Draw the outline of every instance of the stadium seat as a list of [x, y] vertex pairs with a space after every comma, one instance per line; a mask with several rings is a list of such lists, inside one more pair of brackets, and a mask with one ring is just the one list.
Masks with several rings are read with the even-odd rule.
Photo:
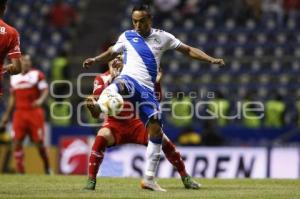
[[186, 19], [184, 22], [184, 26], [185, 30], [188, 30], [186, 31], [193, 29], [194, 25], [194, 21], [190, 19]]
[[164, 30], [169, 31], [171, 31], [174, 26], [174, 24], [172, 20], [168, 19], [167, 19], [165, 20], [164, 20], [162, 25], [163, 25]]
[[225, 25], [226, 29], [230, 30], [235, 28], [235, 21], [232, 19], [228, 19], [227, 21], [226, 19]]

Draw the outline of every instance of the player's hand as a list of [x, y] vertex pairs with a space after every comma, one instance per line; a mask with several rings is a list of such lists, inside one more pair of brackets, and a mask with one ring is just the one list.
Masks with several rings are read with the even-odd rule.
[[2, 71], [2, 75], [3, 74], [7, 73], [11, 75], [11, 74], [15, 74], [14, 69], [14, 68], [13, 64], [9, 64], [5, 66], [4, 66]]
[[96, 101], [93, 96], [88, 96], [85, 101], [87, 106], [89, 109], [93, 109], [95, 106]]
[[42, 101], [38, 99], [39, 100], [35, 100], [32, 104], [33, 107], [41, 107], [43, 103]]
[[160, 70], [157, 74], [156, 81], [156, 83], [160, 83], [162, 78], [162, 74], [163, 75], [161, 71]]
[[86, 101], [86, 105], [91, 114], [94, 118], [99, 118], [100, 113], [101, 111], [99, 105], [97, 105], [97, 103], [94, 97], [95, 96], [88, 96], [85, 101]]
[[95, 58], [87, 58], [83, 63], [83, 68], [88, 68], [93, 64], [97, 61], [96, 60]]
[[7, 69], [4, 67], [2, 70], [0, 75], [4, 75], [3, 74], [7, 73]]
[[212, 64], [225, 65], [225, 63], [223, 59], [214, 59], [216, 58], [213, 59], [209, 62]]
[[8, 122], [8, 118], [7, 114], [4, 114], [1, 119], [0, 122], [0, 129], [3, 128], [1, 129], [5, 128], [5, 127]]
[[121, 72], [123, 66], [123, 62], [122, 61], [119, 57], [119, 56], [113, 60], [111, 64], [112, 69], [113, 69], [111, 73], [112, 79], [113, 79], [118, 76]]

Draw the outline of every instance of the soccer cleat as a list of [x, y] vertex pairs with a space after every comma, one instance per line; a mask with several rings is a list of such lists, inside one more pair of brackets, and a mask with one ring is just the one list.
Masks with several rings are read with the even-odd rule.
[[54, 175], [54, 173], [52, 169], [51, 168], [47, 168], [49, 169], [46, 169], [45, 174], [48, 175]]
[[94, 179], [90, 179], [90, 177], [87, 181], [87, 182], [86, 186], [82, 189], [87, 190], [95, 190], [96, 182], [96, 180]]
[[166, 192], [166, 189], [161, 188], [157, 183], [157, 182], [153, 180], [149, 181], [143, 180], [141, 182], [141, 187], [142, 189], [146, 189], [154, 191], [162, 192]]
[[186, 176], [181, 178], [184, 185], [186, 189], [200, 189], [201, 185], [201, 184], [198, 183], [194, 180], [193, 180], [191, 176]]

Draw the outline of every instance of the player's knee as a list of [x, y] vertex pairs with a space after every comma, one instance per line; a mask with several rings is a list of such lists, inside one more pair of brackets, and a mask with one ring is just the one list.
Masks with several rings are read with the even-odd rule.
[[163, 136], [163, 135], [159, 121], [154, 119], [151, 119], [148, 124], [147, 127], [148, 132], [151, 138], [152, 137], [158, 137], [162, 138]]
[[107, 140], [108, 144], [108, 146], [109, 146], [113, 145], [115, 141], [114, 137], [109, 129], [105, 128], [103, 129], [102, 129], [98, 132], [97, 136], [101, 136]]

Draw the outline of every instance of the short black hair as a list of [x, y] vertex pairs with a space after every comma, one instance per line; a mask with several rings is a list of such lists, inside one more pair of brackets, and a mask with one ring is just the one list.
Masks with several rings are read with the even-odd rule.
[[146, 4], [138, 4], [140, 5], [135, 5], [132, 10], [132, 14], [134, 11], [143, 11], [147, 12], [149, 16], [152, 16], [150, 5]]

